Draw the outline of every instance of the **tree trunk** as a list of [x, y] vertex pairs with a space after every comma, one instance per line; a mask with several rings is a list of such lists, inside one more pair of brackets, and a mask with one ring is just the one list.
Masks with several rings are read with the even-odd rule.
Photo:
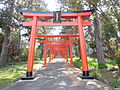
[[2, 46], [2, 50], [0, 60], [0, 67], [5, 66], [8, 62], [8, 57], [9, 57], [8, 53], [9, 45], [8, 46], [9, 42], [10, 31], [11, 33], [9, 26], [8, 26], [5, 31], [5, 36], [4, 41]]
[[14, 5], [15, 0], [11, 0], [8, 2], [8, 6], [6, 8], [7, 11], [9, 15], [10, 14], [9, 18], [7, 15], [6, 19], [7, 17], [7, 25], [3, 26], [2, 30], [3, 29], [5, 33], [4, 43], [3, 41], [1, 56], [0, 57], [0, 66], [4, 66], [8, 63], [8, 59], [9, 55], [8, 56], [9, 52], [8, 49], [9, 51], [9, 47], [8, 43], [9, 45], [9, 40], [11, 31], [10, 27], [12, 26], [12, 20], [14, 9], [14, 7], [15, 3]]
[[44, 43], [39, 44], [41, 45], [40, 48], [41, 49], [40, 54], [40, 61], [43, 57], [44, 47]]
[[79, 57], [77, 56], [79, 56], [78, 48], [79, 47], [75, 46], [75, 56]]
[[100, 26], [99, 21], [97, 17], [95, 17], [94, 20], [94, 30], [95, 28], [94, 33], [95, 40], [96, 48], [96, 54], [98, 61], [99, 66], [101, 64], [105, 64], [104, 55], [103, 48], [100, 36]]

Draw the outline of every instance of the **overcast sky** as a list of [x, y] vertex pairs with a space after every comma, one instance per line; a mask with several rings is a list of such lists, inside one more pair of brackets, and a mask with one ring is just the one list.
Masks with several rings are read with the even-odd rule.
[[59, 10], [60, 6], [57, 2], [57, 0], [46, 0], [44, 1], [48, 4], [47, 8], [51, 11], [54, 11]]

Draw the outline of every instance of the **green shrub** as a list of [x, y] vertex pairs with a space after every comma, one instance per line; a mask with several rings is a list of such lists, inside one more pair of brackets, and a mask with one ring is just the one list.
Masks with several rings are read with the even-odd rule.
[[99, 68], [98, 67], [97, 59], [93, 58], [89, 58], [88, 61], [88, 66], [93, 68], [95, 69]]
[[120, 49], [119, 49], [115, 51], [117, 52], [115, 53], [116, 57], [116, 62], [120, 70]]
[[105, 64], [98, 64], [98, 68], [101, 69], [107, 68], [107, 65]]
[[117, 75], [120, 76], [120, 72], [118, 72]]
[[82, 66], [81, 60], [77, 59], [74, 61], [74, 63], [77, 67], [81, 68]]
[[20, 57], [21, 61], [27, 61], [28, 57], [28, 50], [27, 49], [23, 49], [22, 54]]
[[35, 56], [34, 59], [36, 60], [40, 60], [40, 49], [38, 47], [35, 52]]
[[90, 48], [94, 49], [96, 47], [94, 42], [88, 42], [88, 44], [90, 47]]
[[90, 74], [94, 77], [98, 77], [100, 75], [100, 71], [98, 70], [95, 71]]
[[120, 79], [116, 80], [114, 80], [111, 82], [111, 86], [115, 88], [120, 88]]

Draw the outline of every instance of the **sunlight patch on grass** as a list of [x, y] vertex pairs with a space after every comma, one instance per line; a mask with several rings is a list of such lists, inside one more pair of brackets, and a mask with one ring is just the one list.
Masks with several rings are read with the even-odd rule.
[[[88, 59], [88, 65], [90, 73], [93, 77], [99, 78], [101, 80], [106, 82], [110, 84], [111, 82], [111, 86], [114, 88], [118, 88], [118, 87], [120, 84], [119, 83], [120, 81], [116, 80], [119, 78], [120, 74], [120, 73], [117, 73], [120, 71], [117, 71], [118, 67], [115, 61], [115, 60], [106, 59], [106, 64], [105, 65], [101, 65], [100, 64], [101, 68], [98, 67], [98, 63], [96, 58], [93, 58], [87, 57]], [[74, 60], [74, 63], [77, 67], [82, 68], [82, 63], [80, 59], [76, 57], [77, 58], [72, 59]]]
[[[8, 83], [14, 82], [15, 81], [26, 75], [27, 63], [25, 62], [22, 62], [18, 63], [13, 63], [9, 65], [8, 65], [5, 67], [0, 68], [0, 86], [2, 86]], [[34, 68], [34, 70], [38, 70], [39, 69], [41, 64], [43, 64], [43, 61], [35, 61], [34, 64], [33, 70]]]

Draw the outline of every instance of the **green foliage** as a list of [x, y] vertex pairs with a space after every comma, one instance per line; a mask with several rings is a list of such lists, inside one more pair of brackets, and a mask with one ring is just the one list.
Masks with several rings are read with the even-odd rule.
[[95, 71], [91, 73], [92, 76], [96, 78], [96, 77], [100, 75], [100, 71], [99, 70], [95, 70]]
[[120, 76], [120, 72], [116, 73], [119, 75], [117, 76]]
[[21, 61], [27, 61], [28, 57], [28, 50], [27, 49], [23, 49], [22, 51], [22, 55], [20, 57]]
[[[116, 68], [117, 65], [115, 61], [113, 60], [107, 59], [106, 61], [106, 65], [101, 64], [100, 66], [98, 65], [97, 60], [96, 58], [88, 58], [88, 66], [90, 69], [94, 69], [92, 70], [97, 72], [94, 72], [94, 74], [99, 72], [101, 71], [95, 71], [99, 69], [109, 68], [113, 69], [111, 68]], [[74, 64], [80, 68], [82, 67], [82, 65], [81, 60], [80, 60], [77, 58], [74, 59]]]
[[116, 80], [115, 80], [111, 82], [111, 86], [115, 88], [120, 88], [120, 79]]
[[97, 59], [95, 58], [88, 58], [88, 64], [89, 62], [88, 66], [91, 68], [97, 69], [98, 67]]
[[[112, 72], [108, 71], [109, 70], [115, 69], [118, 68], [116, 63], [115, 60], [106, 59], [106, 65], [101, 65], [101, 67], [98, 66], [97, 59], [95, 58], [88, 58], [89, 63], [88, 64], [90, 70], [90, 74], [94, 77], [99, 78], [97, 77], [102, 77], [99, 79], [104, 80], [109, 79], [110, 77], [110, 81], [112, 77], [113, 78], [115, 78], [116, 75], [118, 77], [120, 74], [120, 72], [117, 73], [113, 76], [111, 76], [113, 74]], [[119, 88], [120, 86], [120, 80], [113, 80], [115, 81], [111, 81], [111, 85], [113, 88]], [[81, 60], [79, 60], [76, 56], [74, 59], [74, 63], [77, 67], [81, 68], [82, 67]], [[105, 76], [107, 75], [110, 75], [110, 76]], [[105, 69], [106, 68], [108, 69]]]
[[[9, 59], [13, 61], [15, 61], [15, 57], [18, 57], [19, 56], [20, 48], [20, 31], [15, 29], [12, 31], [11, 30], [10, 38], [10, 42], [11, 44], [9, 50]], [[10, 62], [11, 62], [11, 61], [10, 60]]]
[[101, 69], [107, 68], [106, 64], [98, 64], [98, 68]]
[[0, 86], [1, 86], [10, 82], [12, 82], [18, 79], [22, 76], [24, 75], [23, 73], [23, 75], [19, 73], [12, 73], [8, 72], [10, 73], [5, 73], [7, 74], [2, 77], [0, 77]]
[[120, 49], [119, 49], [117, 50], [116, 51], [116, 55], [115, 53], [116, 57], [116, 62], [120, 70]]
[[74, 65], [75, 65], [80, 68], [82, 67], [81, 60], [77, 59], [74, 61]]
[[35, 60], [40, 60], [40, 48], [37, 48], [35, 52]]
[[116, 68], [117, 66], [116, 62], [114, 61], [116, 60], [106, 59], [106, 66], [109, 68]]
[[[25, 76], [26, 72], [27, 65], [26, 62], [21, 62], [17, 63], [12, 63], [8, 65], [5, 67], [0, 68], [0, 86], [2, 86], [15, 81], [19, 79], [24, 76]], [[43, 63], [42, 59], [41, 61], [35, 61], [34, 64], [34, 69], [38, 69], [40, 64], [44, 64]]]
[[16, 80], [25, 75], [26, 65], [27, 64], [19, 63], [21, 64], [17, 64], [13, 65], [14, 64], [10, 65], [5, 66], [7, 67], [0, 68], [0, 86], [2, 86], [10, 82], [12, 82]]
[[90, 47], [90, 48], [94, 49], [95, 47], [95, 43], [91, 41], [92, 42], [88, 42], [88, 44]]
[[18, 42], [20, 39], [20, 31], [15, 29], [13, 29], [15, 30], [11, 32], [10, 38], [13, 42], [14, 40], [14, 43]]
[[79, 0], [58, 0], [59, 4], [60, 3], [62, 11], [63, 10], [74, 11], [79, 10], [83, 10], [84, 8], [82, 2]]
[[[104, 52], [107, 57], [111, 57], [112, 59], [114, 58], [119, 65], [120, 59], [117, 59], [113, 56], [115, 55], [114, 51], [115, 51], [114, 49], [110, 48], [110, 43], [114, 43], [112, 41], [108, 41], [113, 38], [116, 39], [118, 31], [120, 31], [120, 18], [119, 20], [120, 16], [119, 10], [118, 7], [119, 9], [119, 4], [120, 2], [117, 0], [82, 0], [84, 1], [76, 0], [58, 0], [61, 6], [62, 10], [67, 10], [65, 11], [74, 10], [84, 10], [84, 7], [90, 9], [94, 9], [96, 10], [93, 15], [93, 19], [94, 18], [98, 17], [99, 21], [98, 25], [99, 30], [100, 31], [97, 31], [101, 33], [97, 33], [96, 34], [95, 36], [95, 32], [94, 35], [90, 34], [92, 39], [96, 41], [98, 39], [94, 39], [98, 37], [94, 37], [97, 35], [99, 36], [98, 38], [103, 40], [99, 40], [102, 41], [102, 44], [99, 46], [103, 47], [101, 45], [105, 45], [103, 46], [107, 49], [109, 49]], [[91, 43], [88, 43], [91, 48], [95, 48], [95, 46], [93, 42], [89, 42]], [[97, 28], [94, 27], [95, 28], [90, 31], [89, 32], [93, 33]], [[118, 43], [116, 43], [112, 46], [115, 47], [119, 46], [118, 45]], [[99, 65], [100, 68], [104, 67], [105, 68], [107, 67], [104, 65]], [[68, 33], [69, 30], [63, 30], [64, 33]], [[74, 28], [70, 28], [73, 32], [75, 28], [75, 27]], [[88, 30], [86, 30], [87, 33]], [[103, 55], [99, 56], [102, 57], [102, 56]], [[79, 5], [78, 7], [76, 6]], [[94, 24], [96, 23], [92, 23]], [[92, 25], [94, 26], [96, 25]], [[64, 27], [63, 29], [65, 29]], [[68, 27], [67, 29], [69, 29]], [[118, 56], [120, 56], [119, 54]], [[80, 8], [81, 7], [83, 8]]]
[[[98, 66], [97, 59], [93, 58], [88, 58], [89, 63], [88, 64], [89, 68], [92, 69], [90, 68], [94, 69], [92, 71], [90, 70], [92, 76], [97, 77], [99, 74], [100, 76], [100, 71], [98, 70]], [[75, 58], [74, 61], [74, 63], [77, 67], [82, 68], [82, 65], [81, 60], [80, 60], [77, 58]]]
[[[88, 62], [89, 60], [88, 64], [89, 68], [92, 68], [97, 69], [98, 67], [97, 59], [93, 58], [88, 58]], [[75, 58], [74, 60], [74, 64], [80, 68], [82, 67], [82, 63], [80, 59], [79, 61], [79, 58]]]

